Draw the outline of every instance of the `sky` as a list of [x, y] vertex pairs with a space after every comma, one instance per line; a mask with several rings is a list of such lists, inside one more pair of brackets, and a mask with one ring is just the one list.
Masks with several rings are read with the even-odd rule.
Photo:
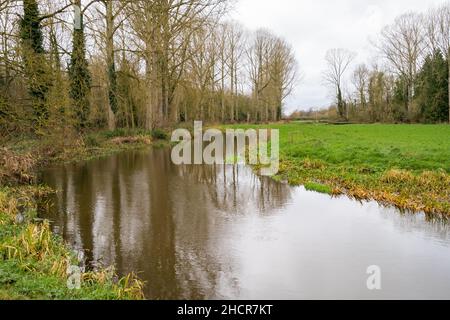
[[430, 8], [445, 3], [447, 0], [238, 0], [231, 14], [231, 18], [238, 21], [250, 31], [262, 28], [268, 29], [277, 35], [285, 38], [294, 48], [302, 78], [297, 84], [295, 91], [285, 102], [286, 107], [285, 112], [289, 113], [297, 109], [304, 110], [329, 106], [333, 100], [331, 90], [323, 83], [322, 75], [326, 67], [325, 56], [328, 49], [335, 48], [343, 48], [356, 52], [357, 56], [353, 65], [364, 62], [370, 65], [379, 58], [372, 44], [376, 39], [383, 27], [393, 22], [397, 16], [410, 11], [425, 12]]

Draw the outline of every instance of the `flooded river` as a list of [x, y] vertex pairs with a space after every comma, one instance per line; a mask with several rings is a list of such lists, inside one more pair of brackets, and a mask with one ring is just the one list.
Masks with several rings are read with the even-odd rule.
[[[59, 166], [42, 171], [42, 181], [59, 191], [53, 198], [54, 205], [42, 215], [52, 221], [52, 228], [75, 248], [85, 250], [88, 261], [115, 266], [120, 275], [135, 271], [146, 283], [145, 296], [150, 299], [415, 299], [439, 299], [450, 298], [450, 226], [442, 222], [425, 220], [424, 215], [404, 215], [393, 209], [384, 208], [373, 202], [360, 203], [344, 197], [336, 198], [308, 191], [301, 187], [290, 187], [253, 174], [249, 168], [241, 166], [178, 166], [171, 164], [169, 149], [152, 149], [124, 153], [84, 163]], [[367, 290], [368, 266], [377, 266], [381, 272], [381, 290]]]

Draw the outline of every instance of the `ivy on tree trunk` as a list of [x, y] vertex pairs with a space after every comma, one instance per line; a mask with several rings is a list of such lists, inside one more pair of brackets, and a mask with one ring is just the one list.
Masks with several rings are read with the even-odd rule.
[[88, 67], [88, 62], [86, 58], [86, 50], [83, 24], [81, 19], [81, 29], [74, 29], [73, 40], [73, 46], [69, 68], [70, 88], [70, 96], [72, 100], [76, 118], [76, 127], [81, 130], [87, 128], [90, 109], [90, 104], [89, 99], [91, 84], [91, 76]]
[[40, 126], [44, 121], [48, 119], [49, 113], [47, 103], [47, 97], [51, 83], [51, 78], [48, 73], [48, 68], [43, 45], [43, 38], [41, 22], [38, 5], [35, 0], [23, 0], [23, 16], [20, 21], [20, 35], [22, 46], [22, 53], [24, 64], [24, 71], [27, 81], [28, 91], [32, 101], [32, 106], [34, 114], [34, 120]]

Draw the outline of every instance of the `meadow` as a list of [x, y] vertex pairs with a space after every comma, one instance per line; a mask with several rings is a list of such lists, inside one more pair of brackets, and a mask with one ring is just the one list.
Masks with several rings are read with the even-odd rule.
[[232, 127], [247, 128], [268, 128], [280, 130], [280, 156], [281, 160], [280, 171], [275, 179], [288, 181], [291, 185], [305, 185], [308, 189], [333, 194], [346, 194], [357, 199], [374, 200], [403, 209], [416, 212], [423, 211], [427, 213], [450, 216], [450, 125], [410, 125], [378, 124], [334, 125], [293, 122], [288, 124], [277, 124], [253, 126], [239, 125]]

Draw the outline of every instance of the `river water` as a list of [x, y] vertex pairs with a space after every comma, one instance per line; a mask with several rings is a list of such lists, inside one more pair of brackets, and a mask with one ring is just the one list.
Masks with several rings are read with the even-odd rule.
[[[440, 221], [430, 221], [423, 215], [402, 214], [396, 210], [383, 207], [374, 202], [359, 203], [345, 197], [333, 198], [327, 195], [307, 191], [302, 187], [291, 187], [254, 174], [247, 166], [175, 166], [170, 159], [170, 149], [153, 149], [128, 152], [83, 163], [57, 166], [45, 169], [41, 174], [41, 181], [58, 190], [53, 200], [53, 206], [41, 214], [52, 221], [53, 231], [59, 234], [74, 248], [84, 250], [89, 262], [106, 266], [113, 265], [121, 275], [134, 271], [146, 282], [145, 291], [147, 299], [450, 299], [450, 225]], [[381, 290], [368, 290], [368, 266], [377, 266], [380, 271]]]

